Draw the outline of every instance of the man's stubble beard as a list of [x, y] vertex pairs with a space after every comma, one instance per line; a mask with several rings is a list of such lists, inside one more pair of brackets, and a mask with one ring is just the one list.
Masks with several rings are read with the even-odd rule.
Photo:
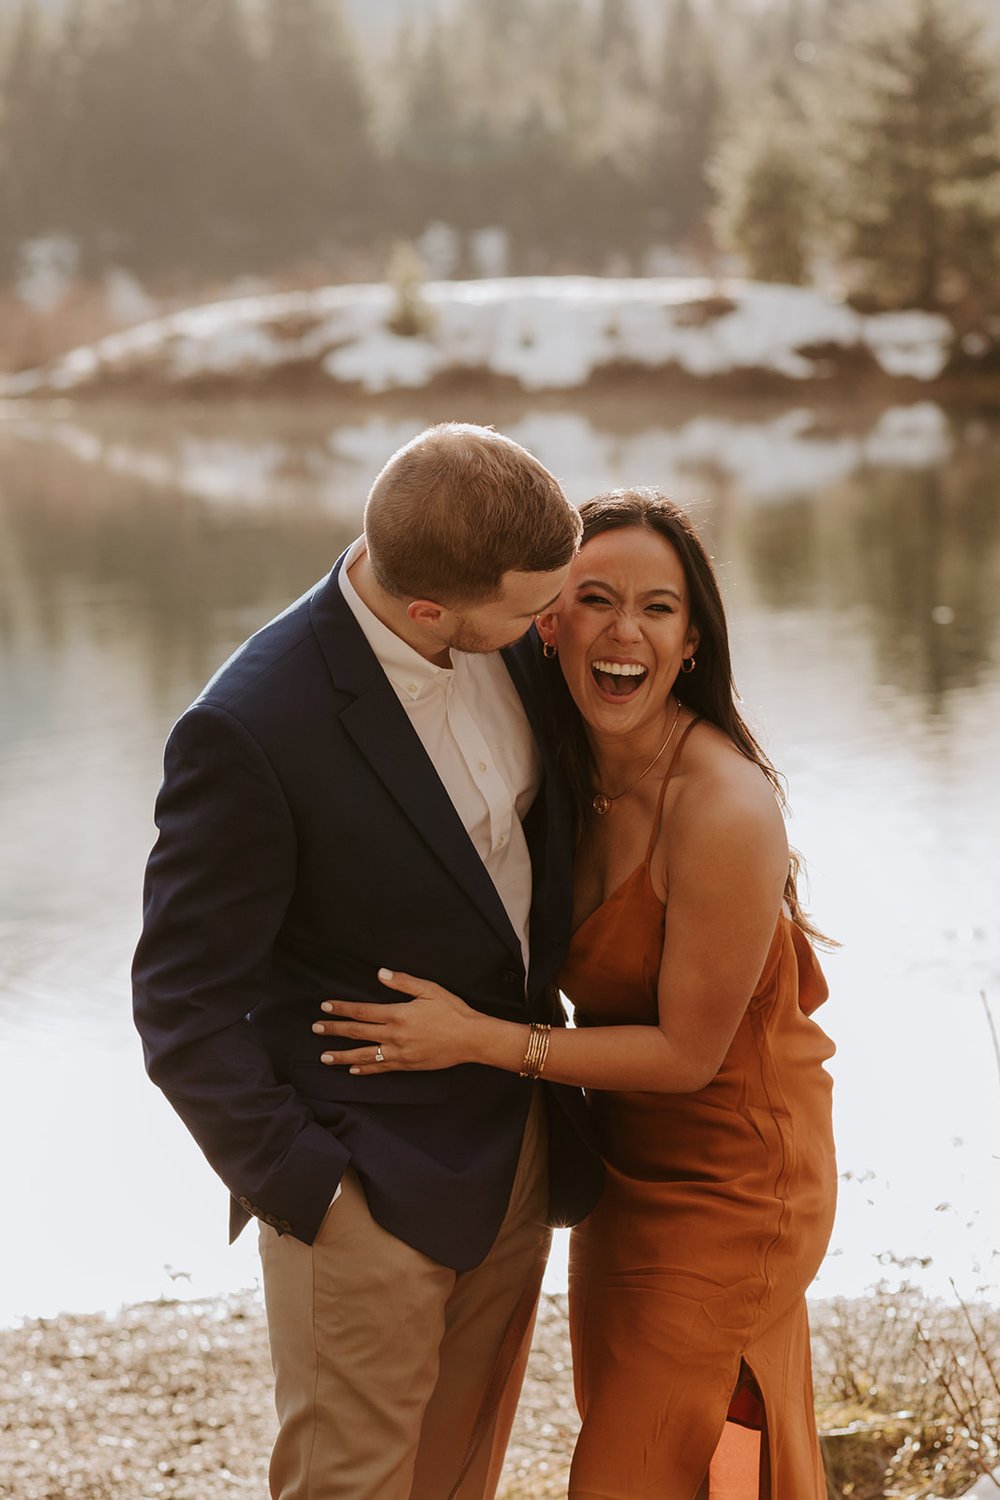
[[498, 645], [491, 641], [484, 633], [468, 622], [467, 618], [459, 616], [456, 622], [454, 631], [448, 642], [448, 648], [468, 654], [488, 654], [512, 642], [504, 641]]

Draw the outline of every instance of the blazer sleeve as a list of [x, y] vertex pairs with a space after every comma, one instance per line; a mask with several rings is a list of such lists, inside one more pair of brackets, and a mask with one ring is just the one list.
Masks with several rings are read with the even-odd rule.
[[200, 703], [183, 715], [168, 740], [155, 817], [159, 832], [146, 871], [143, 930], [133, 965], [134, 1015], [150, 1077], [164, 1092], [242, 1208], [307, 1242], [312, 1241], [350, 1157], [345, 1147], [316, 1121], [292, 1087], [278, 1083], [268, 1056], [247, 1017], [263, 997], [274, 941], [293, 891], [296, 862], [295, 826], [274, 770], [247, 729], [225, 709]]

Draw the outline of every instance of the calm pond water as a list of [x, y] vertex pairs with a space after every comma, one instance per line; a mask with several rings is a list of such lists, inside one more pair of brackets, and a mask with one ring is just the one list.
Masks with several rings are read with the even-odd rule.
[[[163, 741], [169, 725], [232, 646], [320, 576], [356, 531], [366, 485], [390, 451], [429, 421], [451, 416], [493, 421], [538, 453], [578, 501], [612, 483], [661, 483], [699, 516], [724, 579], [745, 706], [790, 785], [793, 840], [809, 860], [811, 910], [844, 946], [826, 961], [833, 992], [822, 1019], [839, 1044], [834, 1073], [843, 1186], [839, 1224], [815, 1294], [859, 1293], [878, 1278], [909, 1274], [938, 1291], [953, 1277], [964, 1294], [1000, 1285], [1000, 1065], [987, 1009], [1000, 1027], [1000, 426], [922, 406], [855, 413], [681, 404], [650, 392], [539, 403], [412, 399], [392, 407], [324, 403], [27, 410], [0, 412], [0, 1114], [8, 1220], [0, 1324], [23, 1315], [102, 1307], [161, 1293], [206, 1294], [255, 1281], [253, 1235], [226, 1248], [227, 1196], [141, 1068], [126, 983]], [[552, 1261], [552, 1285], [563, 1275], [563, 1244]]]

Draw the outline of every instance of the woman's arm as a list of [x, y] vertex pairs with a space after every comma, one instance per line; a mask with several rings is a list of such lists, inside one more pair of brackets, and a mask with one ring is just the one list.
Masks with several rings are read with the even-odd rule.
[[[670, 816], [669, 907], [659, 982], [659, 1024], [552, 1030], [544, 1074], [548, 1080], [597, 1089], [688, 1092], [703, 1088], [718, 1072], [767, 958], [781, 902], [789, 855], [781, 815], [757, 768], [746, 765], [750, 775], [692, 787], [676, 804]], [[382, 983], [414, 998], [407, 1004], [365, 1005], [328, 1001], [322, 1008], [338, 1020], [316, 1023], [315, 1031], [372, 1043], [372, 1047], [324, 1053], [322, 1061], [363, 1074], [397, 1070], [423, 1070], [474, 1062], [518, 1073], [524, 1064], [529, 1026], [483, 1015], [434, 983], [380, 970]], [[375, 1046], [381, 1047], [383, 1062], [375, 1062]]]

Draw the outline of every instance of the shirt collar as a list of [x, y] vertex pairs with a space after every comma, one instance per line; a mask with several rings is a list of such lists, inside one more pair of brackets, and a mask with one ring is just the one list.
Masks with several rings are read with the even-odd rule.
[[381, 621], [361, 598], [349, 577], [349, 569], [365, 550], [365, 540], [362, 536], [352, 544], [344, 558], [339, 574], [339, 583], [343, 595], [387, 677], [396, 689], [409, 700], [414, 701], [431, 692], [446, 689], [453, 679], [453, 668], [441, 667], [429, 661]]

